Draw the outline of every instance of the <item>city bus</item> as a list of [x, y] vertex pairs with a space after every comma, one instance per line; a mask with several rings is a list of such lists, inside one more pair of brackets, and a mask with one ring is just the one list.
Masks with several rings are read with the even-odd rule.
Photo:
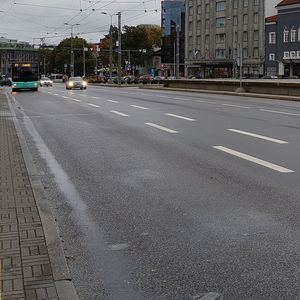
[[27, 90], [38, 91], [39, 69], [38, 63], [13, 63], [12, 66], [12, 91], [14, 92], [18, 90]]

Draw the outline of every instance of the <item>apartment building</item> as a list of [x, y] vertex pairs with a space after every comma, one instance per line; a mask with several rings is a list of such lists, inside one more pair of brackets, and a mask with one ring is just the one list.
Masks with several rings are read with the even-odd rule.
[[265, 61], [266, 69], [266, 74], [270, 76], [291, 77], [300, 77], [300, 0], [283, 0], [276, 6], [278, 13], [277, 15], [266, 18], [266, 57]]
[[0, 74], [6, 75], [11, 73], [11, 64], [15, 62], [28, 62], [37, 61], [39, 56], [38, 54], [38, 50], [31, 45], [27, 42], [22, 42], [15, 40], [11, 39], [7, 39], [3, 37], [0, 37]]
[[197, 77], [207, 78], [230, 77], [235, 77], [239, 75], [240, 65], [242, 63], [242, 71], [244, 76], [251, 77], [258, 77], [263, 75], [264, 71], [264, 56], [265, 28], [264, 24], [265, 14], [265, 0], [186, 0], [186, 19], [185, 42], [185, 76], [193, 75]]

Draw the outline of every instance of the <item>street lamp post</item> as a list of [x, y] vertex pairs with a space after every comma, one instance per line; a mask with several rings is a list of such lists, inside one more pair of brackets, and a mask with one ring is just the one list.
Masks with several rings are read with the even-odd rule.
[[121, 68], [122, 58], [121, 54], [122, 50], [121, 37], [121, 12], [119, 12], [117, 13], [118, 17], [118, 49], [119, 47], [118, 56], [118, 84], [120, 87], [121, 83], [121, 73], [122, 69]]
[[106, 12], [101, 12], [102, 14], [110, 16], [111, 20], [109, 33], [110, 37], [109, 48], [109, 81], [111, 84], [112, 80], [112, 18], [114, 14], [109, 14]]
[[73, 24], [65, 23], [63, 24], [71, 27], [71, 51], [70, 72], [70, 77], [74, 77], [74, 59], [73, 42], [73, 28], [74, 26], [78, 26], [81, 24]]

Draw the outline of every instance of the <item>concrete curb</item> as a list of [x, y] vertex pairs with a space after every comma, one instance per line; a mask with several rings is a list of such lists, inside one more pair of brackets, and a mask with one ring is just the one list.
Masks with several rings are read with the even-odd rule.
[[300, 101], [300, 97], [291, 96], [271, 95], [264, 94], [246, 93], [248, 92], [241, 93], [224, 91], [206, 90], [189, 89], [175, 88], [169, 88], [161, 86], [139, 86], [140, 89], [158, 90], [169, 91], [179, 91], [183, 92], [202, 93], [210, 94], [238, 96], [249, 97], [254, 97], [258, 98], [274, 100], [295, 101]]
[[52, 269], [54, 281], [59, 299], [62, 300], [79, 300], [71, 278], [71, 277], [63, 249], [61, 240], [59, 236], [59, 230], [54, 218], [50, 207], [45, 196], [44, 187], [41, 181], [41, 177], [36, 168], [28, 148], [26, 140], [23, 134], [17, 118], [15, 114], [16, 105], [14, 97], [6, 93], [12, 116], [19, 140], [22, 152], [29, 176], [38, 209], [40, 215], [45, 237]]

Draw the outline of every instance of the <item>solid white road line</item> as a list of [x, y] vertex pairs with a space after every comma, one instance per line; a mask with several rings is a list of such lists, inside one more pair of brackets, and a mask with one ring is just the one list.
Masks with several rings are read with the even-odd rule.
[[165, 115], [181, 119], [189, 121], [195, 121], [195, 119], [193, 119], [186, 117], [174, 114], [169, 113], [165, 113]]
[[101, 99], [98, 97], [94, 97], [94, 96], [91, 98], [96, 99]]
[[299, 116], [299, 114], [285, 112], [279, 111], [270, 110], [266, 109], [258, 109], [261, 111], [274, 113], [288, 115], [295, 116]]
[[129, 117], [129, 115], [116, 111], [112, 110], [109, 112], [125, 117]]
[[99, 108], [100, 106], [90, 103], [88, 103], [86, 104], [92, 107]]
[[140, 106], [134, 105], [129, 105], [132, 107], [144, 110], [148, 110], [148, 108]]
[[221, 146], [214, 146], [213, 148], [224, 152], [229, 154], [246, 160], [260, 165], [273, 170], [283, 173], [294, 173], [294, 171], [280, 166], [274, 164], [260, 159], [254, 157], [237, 151]]
[[161, 130], [165, 131], [169, 133], [178, 133], [178, 131], [173, 130], [159, 125], [152, 123], [144, 123], [147, 125]]
[[156, 97], [165, 98], [170, 98], [170, 96], [156, 95]]
[[107, 99], [106, 101], [113, 103], [121, 103], [115, 100]]
[[54, 96], [59, 96], [59, 94], [54, 94]]
[[60, 96], [63, 98], [68, 99], [70, 97], [64, 96]]
[[72, 98], [71, 100], [78, 102], [81, 102], [81, 100], [76, 99]]
[[253, 137], [265, 140], [276, 143], [281, 144], [288, 144], [288, 142], [281, 140], [276, 139], [269, 137], [256, 134], [248, 132], [235, 129], [226, 129], [229, 131], [242, 134]]
[[222, 104], [223, 106], [234, 107], [248, 109], [250, 109], [250, 107], [242, 106], [238, 105], [226, 104]]

